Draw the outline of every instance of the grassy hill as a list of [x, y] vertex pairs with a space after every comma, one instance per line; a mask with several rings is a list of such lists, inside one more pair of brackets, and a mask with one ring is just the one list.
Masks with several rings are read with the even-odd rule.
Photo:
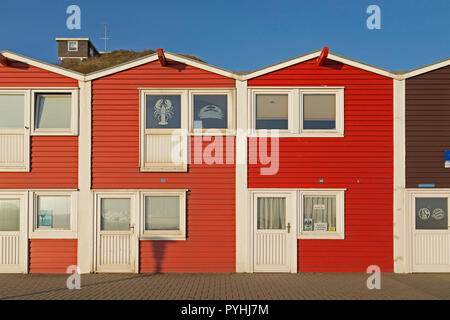
[[[62, 67], [85, 74], [97, 71], [117, 65], [139, 58], [145, 56], [155, 53], [156, 51], [151, 49], [140, 51], [126, 50], [120, 49], [122, 50], [117, 50], [94, 57], [89, 58], [83, 61], [75, 59], [67, 59], [61, 62], [60, 65]], [[183, 54], [180, 55], [202, 62], [202, 60], [194, 56]]]

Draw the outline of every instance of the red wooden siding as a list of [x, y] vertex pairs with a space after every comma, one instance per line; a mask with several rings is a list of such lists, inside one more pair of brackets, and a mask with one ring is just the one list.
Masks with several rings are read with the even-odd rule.
[[78, 80], [73, 79], [65, 76], [19, 62], [14, 62], [7, 66], [0, 65], [0, 87], [18, 87], [22, 88], [35, 87], [43, 88], [48, 87], [73, 87], [78, 88]]
[[[298, 263], [299, 271], [314, 271], [321, 272], [342, 271], [365, 272], [368, 265], [374, 264], [380, 266], [383, 272], [393, 272], [393, 80], [370, 72], [329, 60], [321, 67], [317, 66], [315, 59], [273, 72], [248, 81], [249, 86], [345, 86], [345, 138], [281, 138], [279, 150], [280, 166], [278, 173], [272, 176], [261, 176], [259, 173], [260, 165], [249, 165], [249, 188], [346, 188], [345, 197], [345, 240], [298, 240]], [[319, 183], [319, 178], [324, 178], [324, 183]], [[250, 154], [256, 150], [249, 148]]]
[[[78, 162], [78, 137], [38, 136], [32, 136], [30, 143], [30, 155], [31, 159], [30, 164], [30, 172], [0, 172], [0, 189], [20, 189], [45, 188], [58, 189], [77, 188]], [[73, 87], [78, 88], [78, 81], [43, 69], [38, 68], [19, 62], [13, 62], [12, 65], [7, 67], [0, 65], [0, 87], [36, 88], [57, 87]]]
[[[93, 189], [189, 189], [187, 200], [187, 240], [179, 241], [152, 241], [144, 240], [140, 242], [140, 272], [235, 272], [235, 166], [223, 164], [208, 165], [204, 163], [189, 165], [188, 173], [140, 173], [139, 162], [139, 88], [168, 88], [235, 87], [235, 80], [182, 64], [169, 61], [168, 67], [163, 67], [157, 61], [93, 81], [92, 176]], [[233, 144], [226, 144], [226, 148], [234, 148]], [[205, 141], [204, 147], [210, 143]], [[165, 183], [160, 181], [165, 177]]]
[[31, 139], [31, 148], [30, 153], [31, 159], [30, 168], [30, 172], [0, 172], [0, 189], [76, 189], [78, 185], [78, 137], [38, 136], [33, 136]]
[[66, 273], [67, 267], [71, 265], [77, 265], [77, 239], [29, 239], [29, 273]]

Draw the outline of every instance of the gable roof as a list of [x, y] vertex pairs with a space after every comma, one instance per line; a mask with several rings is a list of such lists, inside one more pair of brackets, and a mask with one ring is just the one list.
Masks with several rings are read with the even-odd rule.
[[52, 72], [72, 78], [78, 80], [85, 80], [85, 76], [78, 72], [67, 69], [51, 64], [47, 63], [15, 53], [6, 50], [4, 51], [0, 51], [1, 54], [7, 58], [13, 60], [25, 63], [33, 66], [39, 68]]
[[419, 75], [445, 67], [450, 66], [450, 58], [448, 58], [443, 60], [427, 65], [414, 69], [407, 71], [402, 75], [402, 79], [405, 79], [413, 77]]
[[[158, 60], [158, 56], [157, 53], [154, 53], [143, 57], [101, 70], [90, 73], [85, 76], [85, 80], [89, 81], [92, 80], [132, 68], [151, 62]], [[224, 69], [184, 56], [164, 51], [164, 54], [168, 59], [182, 63], [201, 69], [208, 71], [227, 77], [236, 79], [240, 79], [239, 75], [231, 71]]]
[[[274, 64], [252, 71], [247, 72], [243, 74], [243, 80], [246, 80], [261, 76], [265, 74], [279, 70], [293, 65], [298, 64], [311, 59], [316, 58], [320, 56], [322, 50], [317, 50], [312, 52], [289, 59], [278, 63]], [[343, 63], [351, 66], [388, 77], [393, 78], [398, 78], [397, 74], [391, 71], [378, 67], [355, 60], [336, 54], [330, 52], [327, 57], [328, 59]]]

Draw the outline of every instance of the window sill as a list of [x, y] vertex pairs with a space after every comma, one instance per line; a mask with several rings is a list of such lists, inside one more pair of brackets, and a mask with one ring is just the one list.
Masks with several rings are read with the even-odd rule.
[[78, 136], [78, 133], [71, 130], [69, 131], [62, 131], [60, 130], [56, 131], [36, 130], [30, 133], [31, 136]]
[[265, 133], [257, 131], [249, 135], [249, 138], [261, 138], [268, 137], [268, 138], [277, 136], [281, 138], [322, 138], [326, 137], [335, 138], [343, 138], [344, 134], [337, 132], [304, 132], [300, 133], [286, 132], [278, 131], [277, 135], [271, 133], [271, 130], [267, 129]]
[[30, 171], [29, 168], [23, 167], [14, 167], [10, 166], [12, 167], [0, 167], [0, 172], [28, 172]]
[[162, 235], [156, 236], [158, 235], [142, 235], [140, 238], [140, 240], [149, 241], [149, 240], [153, 241], [157, 241], [176, 240], [174, 241], [186, 240], [186, 236], [182, 235], [165, 235], [167, 236]]
[[36, 230], [32, 232], [31, 232], [29, 236], [29, 239], [77, 239], [77, 234], [75, 231], [69, 230]]
[[313, 233], [315, 232], [306, 234], [304, 233], [299, 235], [298, 238], [299, 239], [312, 239], [335, 240], [343, 240], [345, 239], [345, 235], [340, 233], [329, 233], [331, 234], [323, 233]]
[[187, 172], [187, 164], [171, 165], [167, 165], [163, 164], [159, 165], [151, 164], [153, 165], [146, 164], [145, 166], [140, 168], [141, 173], [142, 172]]

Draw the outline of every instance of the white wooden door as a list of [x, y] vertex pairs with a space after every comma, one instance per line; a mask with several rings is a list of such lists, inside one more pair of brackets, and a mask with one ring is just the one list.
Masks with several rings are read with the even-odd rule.
[[0, 196], [0, 273], [27, 273], [27, 253], [28, 249], [27, 236], [27, 219], [26, 196], [22, 194], [10, 194], [2, 193]]
[[412, 272], [450, 272], [450, 226], [448, 210], [449, 210], [449, 196], [438, 194], [423, 194], [417, 195], [413, 198], [412, 215], [411, 213], [413, 230], [412, 231]]
[[135, 196], [123, 194], [105, 194], [101, 195], [97, 195], [97, 215], [98, 219], [97, 228], [97, 255], [96, 272], [117, 272], [130, 273], [137, 272], [137, 248], [138, 242], [135, 232], [135, 204]]
[[296, 221], [294, 196], [290, 193], [282, 194], [278, 193], [270, 194], [254, 194], [253, 203], [253, 272], [297, 272], [296, 235]]

